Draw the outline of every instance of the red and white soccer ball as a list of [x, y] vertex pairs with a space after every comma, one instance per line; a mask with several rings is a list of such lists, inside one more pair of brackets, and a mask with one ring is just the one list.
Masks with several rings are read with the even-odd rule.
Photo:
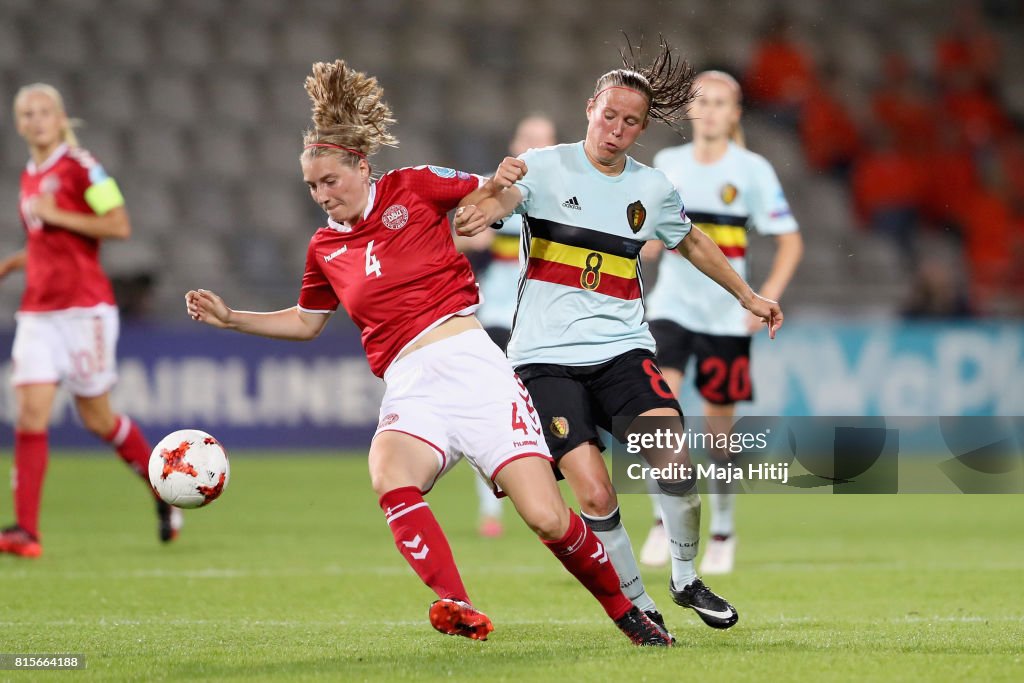
[[209, 504], [222, 494], [230, 479], [230, 469], [227, 454], [221, 445], [214, 437], [200, 430], [185, 429], [173, 432], [162, 439], [152, 451], [148, 469], [149, 478], [154, 491], [168, 504], [181, 508], [196, 508]]

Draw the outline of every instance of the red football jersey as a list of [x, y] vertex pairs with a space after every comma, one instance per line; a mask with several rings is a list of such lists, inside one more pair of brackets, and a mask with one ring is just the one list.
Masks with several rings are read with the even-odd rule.
[[322, 312], [336, 310], [340, 302], [362, 333], [362, 342], [372, 371], [380, 377], [402, 348], [438, 320], [479, 304], [478, 289], [468, 259], [455, 249], [447, 214], [463, 197], [479, 187], [481, 177], [445, 168], [425, 166], [390, 171], [371, 187], [367, 210], [351, 229], [331, 221], [311, 237], [299, 300], [299, 309]]
[[44, 223], [29, 211], [30, 201], [39, 194], [52, 193], [59, 209], [90, 214], [95, 213], [85, 199], [85, 191], [108, 176], [87, 150], [62, 145], [38, 168], [31, 160], [21, 175], [19, 204], [23, 224], [27, 233], [26, 252], [26, 287], [19, 310], [27, 312], [55, 311], [77, 307], [90, 307], [100, 304], [114, 304], [112, 287], [99, 262], [99, 240]]

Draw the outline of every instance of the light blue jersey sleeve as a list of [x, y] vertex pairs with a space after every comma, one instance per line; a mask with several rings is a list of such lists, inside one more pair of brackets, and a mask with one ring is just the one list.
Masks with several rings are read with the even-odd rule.
[[665, 185], [664, 199], [655, 218], [655, 233], [669, 249], [675, 249], [691, 230], [691, 223], [686, 215], [685, 210], [681, 197], [670, 181], [659, 171], [654, 171]]
[[798, 226], [788, 203], [777, 175], [770, 163], [762, 157], [753, 155], [751, 165], [751, 184], [753, 192], [748, 200], [751, 218], [755, 229], [761, 234], [780, 234], [798, 231]]

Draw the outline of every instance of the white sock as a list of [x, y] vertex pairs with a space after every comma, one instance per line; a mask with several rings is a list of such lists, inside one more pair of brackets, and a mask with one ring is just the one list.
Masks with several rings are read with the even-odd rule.
[[735, 533], [734, 516], [736, 498], [734, 482], [727, 482], [713, 478], [708, 481], [709, 502], [711, 511], [711, 517], [709, 527], [709, 534], [713, 536], [717, 535], [729, 537]]
[[694, 561], [698, 550], [700, 530], [700, 509], [701, 503], [699, 494], [692, 492], [681, 496], [661, 495], [660, 499], [663, 512], [663, 520], [670, 545], [672, 573], [672, 583], [676, 589], [680, 589], [693, 582], [697, 577]]
[[581, 513], [581, 517], [603, 544], [618, 574], [622, 591], [633, 604], [642, 611], [657, 610], [656, 604], [647, 593], [641, 577], [628, 535], [621, 522], [619, 507], [605, 517], [594, 517]]
[[501, 500], [495, 496], [492, 489], [484, 480], [481, 476], [475, 476], [476, 486], [479, 502], [479, 516], [500, 519], [502, 515], [502, 507]]

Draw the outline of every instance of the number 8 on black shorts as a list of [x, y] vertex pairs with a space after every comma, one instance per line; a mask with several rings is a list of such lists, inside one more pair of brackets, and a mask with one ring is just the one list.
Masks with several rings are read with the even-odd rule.
[[633, 420], [612, 420], [619, 417], [634, 418], [653, 408], [670, 407], [681, 413], [678, 401], [662, 375], [651, 352], [645, 349], [634, 349], [603, 363], [584, 366], [572, 366], [553, 364], [529, 364], [517, 366], [516, 370], [529, 391], [542, 422], [545, 438], [552, 456], [557, 460], [580, 444], [593, 440], [602, 451], [604, 447], [597, 428], [603, 429], [621, 441], [625, 440], [624, 428]]

